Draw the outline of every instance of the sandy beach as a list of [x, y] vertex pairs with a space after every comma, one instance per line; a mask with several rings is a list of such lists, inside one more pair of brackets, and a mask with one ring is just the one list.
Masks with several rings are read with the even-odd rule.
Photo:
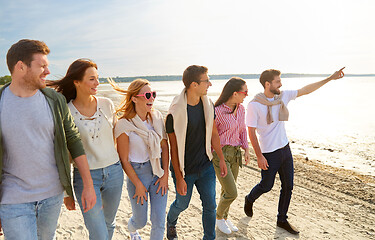
[[[280, 183], [277, 177], [273, 190], [259, 198], [254, 204], [254, 215], [251, 219], [245, 215], [243, 211], [244, 197], [260, 179], [260, 173], [254, 157], [249, 166], [244, 166], [240, 171], [238, 179], [238, 197], [232, 205], [230, 212], [230, 218], [239, 228], [239, 232], [226, 235], [217, 230], [217, 239], [359, 239], [375, 239], [375, 178], [367, 176], [360, 175], [350, 171], [322, 165], [299, 156], [295, 156], [295, 185], [289, 212], [289, 220], [302, 232], [296, 236], [290, 234], [280, 228], [276, 227], [277, 203], [280, 189]], [[194, 190], [192, 200], [188, 209], [180, 216], [177, 228], [179, 239], [201, 239], [203, 231], [201, 220], [201, 204], [198, 193]], [[57, 229], [57, 239], [88, 239], [88, 233], [84, 225], [80, 210], [69, 211], [63, 206]], [[113, 239], [128, 239], [127, 222], [131, 214], [131, 208], [126, 188], [124, 185], [120, 207], [116, 218], [117, 224]], [[168, 204], [167, 212], [170, 204], [174, 199], [175, 191], [173, 183], [170, 176]], [[143, 239], [149, 239], [150, 221], [144, 229], [140, 230]], [[217, 195], [220, 190], [220, 185], [217, 181]]]
[[[244, 166], [240, 171], [238, 178], [238, 197], [232, 205], [230, 212], [230, 219], [239, 227], [239, 232], [226, 235], [217, 230], [217, 239], [356, 239], [375, 239], [375, 177], [360, 175], [351, 171], [328, 166], [317, 163], [297, 155], [295, 159], [295, 184], [289, 212], [289, 220], [302, 232], [296, 236], [290, 234], [276, 226], [277, 204], [280, 187], [280, 182], [277, 177], [274, 188], [269, 192], [260, 197], [254, 204], [254, 215], [251, 219], [245, 215], [243, 211], [244, 197], [260, 179], [260, 172], [256, 164], [254, 156], [248, 166]], [[195, 189], [189, 208], [181, 214], [177, 227], [179, 239], [201, 239], [203, 231], [201, 220], [201, 204], [198, 193]], [[70, 239], [79, 240], [88, 239], [88, 232], [85, 227], [82, 216], [79, 210], [69, 211], [63, 205], [56, 233], [57, 239]], [[128, 239], [127, 222], [131, 215], [131, 208], [126, 188], [124, 184], [121, 203], [116, 217], [117, 223], [113, 239]], [[171, 176], [169, 182], [169, 191], [167, 211], [175, 196], [175, 191]], [[150, 221], [140, 232], [144, 239], [149, 239]], [[218, 196], [220, 189], [220, 185], [217, 181], [216, 192]], [[293, 151], [293, 142], [291, 146]], [[4, 239], [3, 235], [0, 239]]]

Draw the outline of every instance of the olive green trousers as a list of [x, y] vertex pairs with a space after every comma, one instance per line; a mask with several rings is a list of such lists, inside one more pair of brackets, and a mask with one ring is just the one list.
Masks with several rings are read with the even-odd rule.
[[231, 204], [237, 197], [237, 191], [236, 182], [240, 165], [242, 168], [242, 157], [241, 150], [240, 146], [233, 147], [235, 146], [226, 145], [222, 149], [225, 161], [227, 168], [227, 174], [225, 177], [221, 177], [220, 165], [219, 164], [219, 159], [215, 151], [213, 154], [213, 158], [212, 160], [216, 175], [221, 185], [221, 189], [220, 200], [217, 209], [216, 215], [217, 219], [227, 219], [229, 210]]

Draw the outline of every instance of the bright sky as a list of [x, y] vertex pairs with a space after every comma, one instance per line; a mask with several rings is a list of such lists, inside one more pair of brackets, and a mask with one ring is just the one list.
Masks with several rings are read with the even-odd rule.
[[91, 58], [98, 64], [100, 77], [181, 74], [186, 67], [193, 64], [206, 65], [210, 74], [233, 73], [260, 73], [267, 68], [276, 68], [285, 73], [330, 73], [345, 65], [347, 73], [375, 73], [375, 0], [308, 0], [259, 1], [241, 0], [116, 0], [100, 1], [66, 0], [62, 1], [20, 0], [14, 1], [0, 0], [0, 76], [9, 74], [6, 64], [6, 53], [12, 44], [23, 38], [37, 39], [45, 42], [51, 50], [49, 57], [52, 78], [64, 75], [68, 67], [76, 58]]

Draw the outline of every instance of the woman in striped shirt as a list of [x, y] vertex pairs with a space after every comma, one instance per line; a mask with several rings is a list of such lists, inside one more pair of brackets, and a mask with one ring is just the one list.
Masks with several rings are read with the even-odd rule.
[[242, 166], [242, 159], [241, 148], [245, 149], [245, 163], [247, 164], [250, 158], [248, 146], [247, 135], [245, 123], [245, 110], [242, 103], [248, 92], [246, 83], [243, 79], [236, 77], [232, 77], [225, 85], [221, 94], [215, 104], [215, 112], [216, 116], [215, 121], [218, 131], [220, 137], [220, 141], [228, 171], [227, 176], [223, 178], [220, 174], [219, 159], [214, 151], [213, 163], [217, 177], [219, 180], [222, 187], [220, 201], [217, 208], [216, 224], [220, 231], [227, 234], [238, 231], [238, 229], [228, 218], [228, 214], [231, 203], [236, 199], [237, 195], [236, 180], [238, 175], [239, 167]]

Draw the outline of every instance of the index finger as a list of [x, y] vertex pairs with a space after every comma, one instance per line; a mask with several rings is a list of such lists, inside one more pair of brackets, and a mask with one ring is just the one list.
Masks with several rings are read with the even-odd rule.
[[346, 68], [344, 67], [339, 70], [340, 71], [341, 71]]
[[159, 192], [161, 187], [159, 186], [157, 189], [156, 194], [160, 193]]
[[160, 183], [157, 189], [156, 194], [158, 194], [161, 188], [161, 187]]

